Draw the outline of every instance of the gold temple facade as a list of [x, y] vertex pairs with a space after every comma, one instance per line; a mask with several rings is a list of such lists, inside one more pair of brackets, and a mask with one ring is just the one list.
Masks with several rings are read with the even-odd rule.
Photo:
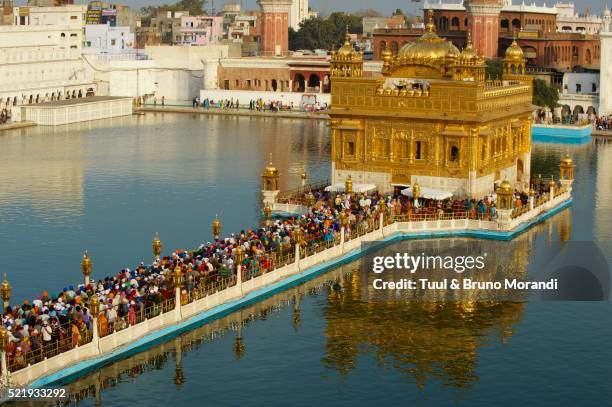
[[383, 66], [380, 74], [364, 76], [362, 54], [355, 51], [348, 41], [331, 56], [332, 100], [330, 113], [332, 136], [332, 183], [344, 182], [349, 176], [357, 183], [373, 183], [382, 191], [389, 191], [395, 187], [414, 184], [449, 191], [456, 197], [480, 197], [491, 192], [496, 182], [507, 180], [518, 189], [528, 188], [530, 175], [532, 88], [531, 78], [524, 74], [525, 62], [522, 51], [515, 42], [508, 48], [503, 64], [503, 79], [486, 80], [484, 58], [476, 53], [469, 38], [465, 49], [461, 52], [450, 42], [437, 36], [430, 16], [425, 34], [415, 42], [407, 44], [396, 55], [383, 51]]

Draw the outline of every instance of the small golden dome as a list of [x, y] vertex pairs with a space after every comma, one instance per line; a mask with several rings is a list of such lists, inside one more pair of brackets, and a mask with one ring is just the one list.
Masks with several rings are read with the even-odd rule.
[[503, 180], [499, 188], [498, 192], [506, 193], [510, 193], [512, 192], [512, 188], [510, 182], [507, 180]]
[[568, 155], [570, 154], [566, 154], [564, 158], [562, 160], [562, 164], [565, 166], [572, 166], [573, 164], [573, 159]]
[[278, 172], [277, 168], [273, 165], [272, 160], [272, 153], [270, 153], [268, 165], [265, 167], [264, 171], [264, 175], [270, 176], [274, 176], [278, 174]]
[[415, 41], [405, 45], [399, 50], [398, 57], [401, 59], [428, 59], [433, 60], [448, 57], [459, 57], [460, 52], [454, 44], [438, 36], [435, 31], [435, 27], [433, 23], [433, 12], [430, 8], [428, 12], [428, 22], [425, 34]]
[[337, 55], [341, 57], [350, 57], [355, 56], [356, 52], [350, 42], [350, 37], [348, 31], [348, 25], [347, 28], [345, 36], [345, 41], [341, 48], [337, 51]]
[[465, 47], [460, 56], [462, 60], [477, 60], [479, 57], [473, 46], [471, 39], [471, 34], [472, 33], [468, 32], [467, 41], [466, 47]]
[[506, 60], [517, 61], [521, 61], [521, 63], [524, 59], [524, 54], [522, 50], [515, 40], [514, 39], [510, 47], [508, 47], [505, 53], [505, 58]]

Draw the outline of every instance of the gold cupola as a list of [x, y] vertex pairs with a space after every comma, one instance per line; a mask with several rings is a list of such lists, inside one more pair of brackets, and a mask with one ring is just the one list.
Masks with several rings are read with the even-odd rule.
[[346, 59], [356, 56], [357, 52], [354, 49], [350, 42], [350, 36], [347, 28], [347, 32], [345, 33], [344, 42], [342, 46], [337, 52], [337, 56], [341, 58]]
[[515, 39], [514, 38], [512, 44], [508, 47], [505, 53], [505, 57], [504, 59], [508, 61], [520, 62], [524, 62], [524, 54], [522, 50], [518, 45]]
[[461, 52], [455, 63], [454, 67], [452, 67], [453, 74], [452, 76], [454, 80], [473, 81], [484, 81], [485, 77], [486, 65], [483, 58], [479, 56], [476, 50], [474, 49], [471, 38], [471, 33], [468, 31], [466, 47]]
[[523, 79], [525, 75], [525, 60], [523, 51], [517, 43], [515, 38], [512, 43], [506, 50], [505, 55], [503, 62], [503, 74], [505, 79]]
[[471, 34], [468, 30], [467, 38], [467, 42], [466, 46], [460, 55], [460, 59], [467, 62], [470, 61], [477, 61], [479, 58], [478, 54], [474, 48], [472, 42], [471, 38]]
[[338, 51], [332, 52], [330, 59], [330, 77], [359, 77], [363, 76], [363, 52], [357, 52], [351, 43], [347, 24], [344, 43]]
[[270, 153], [269, 158], [269, 163], [265, 168], [261, 176], [262, 180], [262, 191], [275, 191], [279, 190], [278, 182], [279, 180], [279, 173], [277, 168], [273, 165], [272, 160], [272, 153]]

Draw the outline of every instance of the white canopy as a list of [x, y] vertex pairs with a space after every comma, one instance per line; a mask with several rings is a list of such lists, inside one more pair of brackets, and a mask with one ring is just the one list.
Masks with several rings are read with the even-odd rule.
[[[441, 200], [449, 199], [452, 197], [452, 193], [447, 191], [432, 188], [424, 187], [420, 187], [420, 198], [428, 199]], [[412, 186], [410, 186], [402, 190], [401, 189], [401, 194], [409, 197], [413, 197], [413, 193]]]
[[[376, 184], [364, 184], [355, 183], [353, 186], [353, 193], [364, 193], [376, 190]], [[330, 192], [345, 192], [345, 183], [336, 183], [325, 187], [325, 191]]]

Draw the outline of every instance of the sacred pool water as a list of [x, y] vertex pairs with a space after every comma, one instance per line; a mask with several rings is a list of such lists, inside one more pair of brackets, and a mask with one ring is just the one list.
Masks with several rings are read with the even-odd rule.
[[[183, 404], [237, 405], [246, 398], [255, 404], [397, 404], [491, 406], [515, 406], [531, 400], [539, 405], [601, 405], [601, 400], [612, 400], [609, 373], [612, 369], [612, 304], [604, 301], [508, 301], [466, 304], [405, 302], [400, 298], [375, 298], [367, 295], [367, 285], [356, 261], [231, 315], [167, 341], [71, 382], [61, 383], [81, 405], [106, 405]], [[0, 133], [0, 272], [6, 273], [13, 287], [13, 302], [32, 298], [45, 290], [58, 290], [81, 281], [79, 265], [82, 252], [88, 248], [94, 263], [93, 277], [102, 277], [151, 258], [150, 240], [159, 231], [167, 252], [175, 248], [190, 248], [211, 239], [210, 222], [218, 213], [226, 234], [260, 223], [259, 175], [271, 151], [281, 174], [281, 189], [297, 187], [303, 167], [313, 181], [328, 178], [330, 146], [327, 123], [316, 121], [149, 114], [145, 115], [50, 128], [43, 127]], [[520, 264], [527, 275], [537, 274], [552, 247], [573, 242], [597, 242], [608, 263], [612, 262], [612, 143], [597, 140], [582, 146], [534, 144], [531, 173], [556, 174], [559, 159], [568, 148], [577, 165], [573, 205], [498, 250], [494, 262]], [[423, 248], [441, 244], [434, 241], [419, 242]]]

